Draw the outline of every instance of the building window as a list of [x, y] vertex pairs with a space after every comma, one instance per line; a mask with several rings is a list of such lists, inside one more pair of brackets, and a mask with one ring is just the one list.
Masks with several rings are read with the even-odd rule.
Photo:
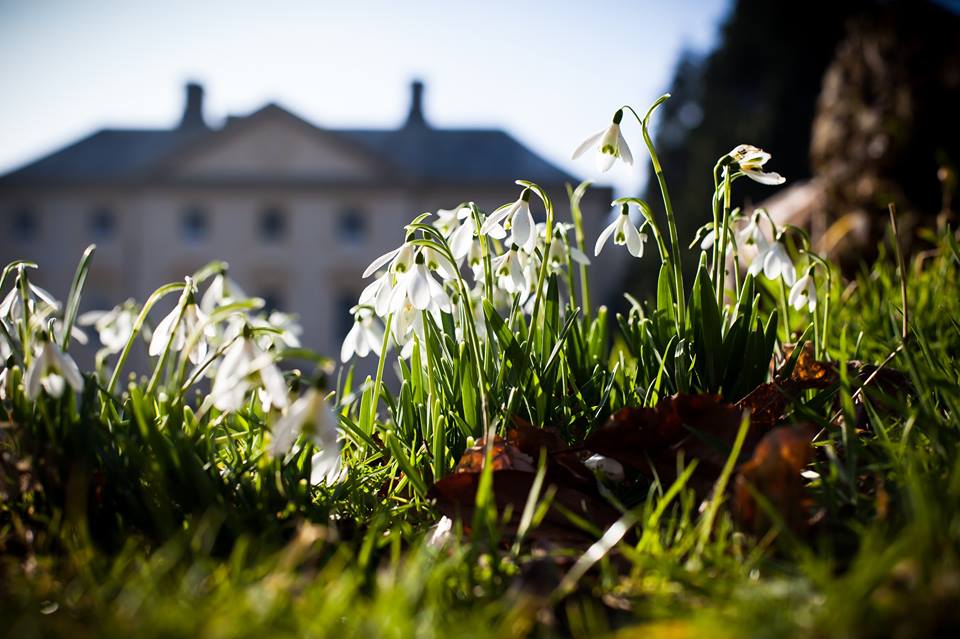
[[23, 205], [14, 211], [11, 220], [11, 233], [12, 237], [19, 241], [30, 241], [35, 239], [39, 233], [39, 221], [36, 212], [31, 208]]
[[366, 221], [362, 211], [354, 207], [348, 207], [341, 211], [338, 221], [338, 235], [339, 239], [345, 242], [353, 244], [359, 243], [364, 239], [366, 232]]
[[206, 211], [199, 207], [193, 206], [186, 209], [182, 215], [181, 220], [181, 230], [184, 239], [190, 242], [199, 242], [204, 240], [208, 237], [209, 231], [209, 221]]
[[89, 222], [90, 226], [90, 231], [93, 238], [99, 240], [106, 240], [114, 237], [116, 229], [116, 220], [113, 211], [107, 207], [99, 207], [92, 211]]
[[286, 234], [287, 221], [284, 211], [276, 207], [269, 207], [261, 212], [259, 220], [259, 228], [260, 236], [266, 241], [273, 242], [281, 240]]

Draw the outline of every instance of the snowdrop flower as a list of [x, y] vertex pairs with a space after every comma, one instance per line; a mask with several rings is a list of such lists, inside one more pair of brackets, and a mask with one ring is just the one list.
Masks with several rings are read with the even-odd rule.
[[383, 330], [372, 314], [368, 309], [359, 308], [354, 313], [355, 321], [343, 342], [340, 354], [341, 360], [344, 364], [356, 356], [364, 359], [370, 352], [376, 353], [383, 343]]
[[214, 379], [210, 395], [215, 407], [222, 412], [231, 412], [241, 408], [248, 390], [262, 386], [265, 390], [270, 404], [283, 409], [288, 403], [287, 388], [281, 372], [274, 362], [272, 356], [262, 351], [253, 338], [251, 329], [245, 326], [243, 336], [237, 339], [226, 352]]
[[436, 213], [436, 219], [431, 224], [445, 235], [449, 234], [453, 230], [459, 225], [460, 213], [461, 209], [466, 207], [451, 209], [438, 209]]
[[13, 336], [12, 329], [8, 326], [4, 320], [0, 319], [0, 323], [2, 323], [6, 333], [0, 333], [0, 359], [5, 361], [13, 354], [13, 343], [8, 342], [7, 335]]
[[[0, 303], [0, 318], [6, 318], [12, 321], [19, 321], [23, 316], [23, 301], [20, 295], [19, 286], [15, 285]], [[59, 312], [61, 304], [46, 290], [27, 281], [27, 301], [31, 310], [39, 304], [51, 312]], [[22, 271], [22, 266], [18, 271]]]
[[474, 242], [474, 238], [476, 231], [476, 224], [469, 208], [465, 207], [460, 210], [466, 214], [462, 219], [462, 223], [451, 233], [448, 239], [448, 243], [451, 251], [455, 259], [462, 262], [463, 258], [467, 256], [471, 249]]
[[318, 449], [312, 458], [311, 484], [331, 484], [344, 480], [345, 474], [340, 459], [340, 445], [338, 439], [338, 420], [332, 408], [326, 400], [323, 391], [319, 385], [315, 385], [291, 405], [273, 427], [270, 448], [270, 454], [275, 457], [282, 457], [289, 453], [298, 437], [302, 434]]
[[13, 394], [12, 388], [8, 388], [11, 384], [10, 371], [14, 364], [11, 357], [4, 357], [5, 363], [3, 368], [0, 372], [0, 401], [4, 401]]
[[[86, 345], [89, 341], [86, 333], [75, 325], [70, 327], [70, 337], [81, 345]], [[62, 342], [65, 330], [63, 320], [59, 319], [55, 319], [53, 322], [53, 332], [56, 337], [56, 342]]]
[[570, 230], [571, 226], [564, 224], [557, 224], [555, 227], [554, 239], [551, 245], [548, 257], [548, 262], [552, 270], [556, 271], [561, 270], [566, 267], [568, 255], [571, 260], [579, 264], [588, 265], [591, 263], [589, 258], [575, 246], [566, 242], [566, 233]]
[[[530, 194], [529, 189], [524, 189], [518, 199], [508, 206], [502, 207], [489, 216], [484, 222], [480, 229], [481, 233], [488, 235], [497, 239], [495, 233], [499, 234], [500, 230], [504, 228], [512, 231], [512, 243], [522, 246], [526, 246], [534, 240], [534, 231], [535, 223], [529, 206]], [[505, 225], [501, 228], [501, 223], [506, 221]]]
[[274, 310], [265, 317], [259, 316], [250, 321], [254, 328], [260, 327], [274, 329], [268, 332], [262, 332], [258, 337], [258, 344], [265, 350], [275, 347], [284, 346], [290, 348], [299, 348], [301, 344], [299, 337], [303, 329], [297, 321], [297, 315]]
[[624, 469], [621, 463], [614, 459], [598, 454], [594, 454], [583, 461], [584, 465], [591, 470], [599, 474], [616, 483], [622, 482], [625, 477]]
[[359, 297], [358, 305], [363, 306], [371, 306], [379, 316], [384, 317], [389, 311], [389, 306], [394, 284], [394, 277], [391, 272], [385, 271], [382, 275], [376, 278], [373, 282], [364, 288]]
[[596, 164], [599, 171], [604, 172], [610, 169], [617, 158], [621, 159], [625, 164], [633, 166], [633, 158], [629, 147], [620, 130], [620, 125], [623, 115], [623, 110], [621, 109], [614, 114], [612, 123], [606, 128], [590, 136], [580, 144], [574, 152], [571, 158], [576, 159], [592, 148], [596, 148]]
[[398, 275], [396, 284], [391, 294], [390, 311], [396, 311], [402, 307], [406, 298], [417, 310], [424, 310], [434, 308], [442, 311], [449, 312], [451, 307], [450, 300], [442, 285], [430, 275], [423, 252], [419, 252], [416, 257], [412, 268], [408, 271]]
[[744, 175], [757, 182], [769, 185], [778, 185], [785, 182], [785, 178], [774, 172], [763, 172], [763, 165], [772, 158], [770, 154], [752, 145], [741, 144], [732, 150], [728, 155], [732, 162], [736, 164]]
[[632, 256], [639, 258], [643, 256], [644, 243], [647, 238], [646, 234], [640, 233], [631, 220], [629, 214], [629, 207], [625, 202], [621, 208], [621, 213], [615, 220], [602, 231], [597, 240], [595, 247], [595, 256], [598, 256], [610, 236], [614, 235], [614, 243], [618, 245], [625, 245]]
[[228, 277], [226, 268], [216, 274], [201, 299], [200, 304], [201, 310], [208, 315], [221, 306], [227, 305], [241, 300], [248, 299], [247, 295], [234, 280]]
[[216, 338], [216, 328], [208, 322], [208, 317], [197, 305], [191, 292], [187, 292], [188, 299], [183, 309], [178, 305], [160, 321], [153, 333], [149, 346], [148, 352], [151, 357], [161, 356], [169, 342], [174, 353], [182, 351], [186, 345], [188, 339], [198, 327], [203, 326], [202, 335], [188, 355], [190, 362], [197, 365], [204, 360], [208, 351], [208, 341]]
[[378, 257], [370, 263], [363, 273], [362, 278], [367, 278], [384, 266], [389, 264], [389, 270], [395, 273], [404, 273], [413, 265], [414, 255], [416, 247], [410, 242], [413, 238], [413, 234], [408, 234], [404, 243], [400, 246]]
[[428, 269], [439, 274], [443, 280], [450, 280], [456, 278], [457, 273], [454, 266], [452, 266], [448, 258], [434, 248], [424, 246], [421, 250], [426, 265]]
[[814, 311], [817, 303], [817, 297], [813, 272], [813, 267], [810, 267], [805, 274], [793, 284], [790, 291], [788, 301], [790, 305], [797, 310], [801, 310], [806, 305], [811, 313]]
[[78, 324], [86, 326], [92, 325], [98, 333], [99, 338], [105, 349], [111, 353], [117, 353], [122, 350], [132, 335], [137, 315], [137, 310], [132, 301], [128, 300], [124, 305], [115, 307], [108, 311], [89, 311], [79, 316], [77, 320]]
[[423, 313], [407, 301], [396, 313], [393, 320], [392, 334], [395, 341], [402, 346], [400, 356], [406, 360], [412, 355], [414, 342], [417, 339], [421, 344], [425, 343], [425, 331]]
[[67, 384], [79, 393], [83, 387], [83, 378], [75, 361], [67, 354], [63, 353], [57, 344], [44, 332], [41, 336], [42, 344], [28, 368], [24, 380], [27, 399], [36, 400], [40, 393], [41, 388], [51, 397], [58, 398], [62, 396]]
[[499, 284], [503, 289], [512, 294], [526, 290], [525, 266], [517, 245], [513, 244], [510, 249], [503, 254], [493, 259], [491, 265]]
[[448, 517], [443, 516], [436, 524], [429, 529], [429, 534], [426, 539], [425, 545], [432, 550], [440, 550], [449, 543], [452, 537], [453, 524], [453, 520]]
[[758, 243], [759, 252], [749, 267], [748, 272], [755, 277], [761, 270], [768, 279], [775, 279], [781, 276], [787, 286], [792, 286], [796, 279], [795, 268], [786, 251], [785, 247], [779, 240], [768, 244], [765, 239]]
[[749, 224], [738, 233], [746, 246], [757, 246], [758, 251], [763, 252], [768, 246], [768, 242], [759, 225], [763, 213], [763, 209], [757, 209], [752, 216]]

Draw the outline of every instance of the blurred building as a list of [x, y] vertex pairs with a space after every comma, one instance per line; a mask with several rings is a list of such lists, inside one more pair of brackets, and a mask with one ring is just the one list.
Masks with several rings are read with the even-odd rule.
[[[179, 125], [170, 129], [103, 129], [0, 178], [0, 263], [24, 257], [40, 264], [34, 279], [63, 299], [81, 252], [91, 242], [98, 246], [84, 295], [84, 308], [109, 308], [131, 296], [141, 301], [162, 283], [177, 281], [213, 259], [227, 260], [231, 274], [249, 294], [263, 297], [268, 306], [300, 315], [305, 345], [333, 355], [352, 320], [347, 312], [365, 284], [360, 275], [371, 259], [403, 241], [403, 226], [418, 214], [472, 200], [487, 211], [518, 197], [517, 177], [540, 183], [556, 199], [558, 211], [567, 219], [565, 184], [578, 181], [498, 129], [435, 129], [423, 116], [423, 84], [414, 81], [407, 119], [398, 129], [328, 129], [310, 123], [272, 103], [247, 116], [229, 117], [221, 128], [211, 127], [204, 118], [202, 86], [187, 85], [185, 107]], [[611, 190], [603, 187], [589, 192], [583, 204], [587, 238], [595, 238], [610, 210]], [[594, 269], [597, 300], [615, 280], [608, 266]]]

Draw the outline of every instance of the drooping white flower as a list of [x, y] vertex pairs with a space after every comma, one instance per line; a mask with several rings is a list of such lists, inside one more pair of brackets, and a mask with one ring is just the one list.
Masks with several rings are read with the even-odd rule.
[[208, 315], [214, 312], [217, 308], [242, 300], [249, 299], [246, 294], [235, 281], [228, 276], [225, 268], [216, 274], [205, 292], [201, 298], [200, 305], [201, 310]]
[[412, 265], [416, 246], [409, 241], [413, 239], [411, 234], [402, 245], [378, 257], [371, 262], [362, 274], [362, 278], [367, 278], [384, 266], [389, 264], [389, 270], [395, 273], [405, 273]]
[[193, 300], [191, 295], [182, 312], [178, 305], [160, 321], [153, 333], [148, 350], [150, 356], [155, 357], [162, 354], [172, 336], [171, 349], [175, 352], [181, 352], [185, 347], [188, 339], [198, 327], [203, 326], [201, 336], [188, 355], [189, 360], [194, 364], [198, 364], [203, 361], [207, 354], [210, 340], [215, 339], [217, 335], [216, 328], [208, 322], [208, 317]]
[[10, 375], [10, 369], [11, 367], [9, 362], [4, 361], [2, 365], [4, 367], [0, 371], [0, 401], [5, 401], [10, 396], [12, 396], [12, 390], [8, 389], [11, 380]]
[[457, 274], [456, 267], [450, 263], [449, 259], [439, 251], [431, 247], [422, 247], [421, 250], [425, 263], [428, 269], [439, 274], [443, 280], [451, 280], [456, 278]]
[[436, 212], [436, 219], [431, 223], [434, 227], [441, 231], [442, 234], [447, 235], [459, 226], [460, 210], [467, 207], [460, 207], [452, 209], [438, 209]]
[[288, 403], [288, 390], [282, 374], [271, 355], [262, 351], [253, 338], [248, 327], [241, 336], [228, 348], [214, 378], [210, 396], [215, 407], [222, 412], [231, 412], [241, 408], [248, 391], [262, 386], [265, 390], [270, 404], [283, 409]]
[[598, 454], [594, 454], [583, 461], [584, 465], [591, 470], [604, 476], [608, 479], [616, 483], [622, 482], [625, 477], [624, 469], [621, 463], [614, 459]]
[[401, 346], [401, 357], [407, 359], [411, 357], [415, 340], [425, 344], [424, 312], [417, 309], [409, 302], [405, 302], [401, 308], [395, 312], [391, 331], [394, 341]]
[[757, 243], [759, 251], [751, 263], [747, 272], [756, 277], [762, 270], [767, 279], [774, 280], [781, 276], [786, 286], [792, 286], [797, 278], [797, 271], [782, 242], [776, 241], [769, 243], [765, 239]]
[[62, 396], [67, 384], [79, 393], [83, 387], [83, 378], [76, 363], [69, 355], [62, 352], [58, 345], [43, 332], [41, 339], [42, 342], [34, 358], [30, 363], [24, 379], [27, 399], [34, 400], [39, 396], [41, 388], [51, 397], [58, 398]]
[[757, 246], [759, 252], [769, 246], [766, 237], [760, 227], [759, 223], [763, 215], [763, 209], [757, 209], [753, 214], [749, 223], [739, 233], [741, 239], [746, 246]]
[[571, 227], [565, 224], [556, 224], [554, 232], [554, 237], [549, 250], [548, 259], [549, 265], [554, 272], [561, 270], [566, 267], [568, 256], [573, 261], [579, 264], [588, 265], [591, 263], [589, 258], [575, 246], [568, 243], [566, 236]]
[[271, 428], [271, 440], [269, 448], [272, 457], [281, 457], [287, 455], [298, 437], [303, 434], [320, 446], [336, 445], [337, 437], [337, 420], [322, 391], [312, 386], [304, 395], [293, 402]]
[[13, 353], [13, 344], [8, 341], [8, 335], [13, 339], [13, 329], [8, 326], [5, 320], [0, 319], [0, 323], [2, 323], [4, 331], [0, 333], [0, 361], [6, 361], [9, 356]]
[[257, 340], [262, 349], [268, 350], [273, 347], [299, 348], [301, 344], [299, 337], [302, 333], [302, 328], [297, 320], [298, 315], [274, 310], [265, 316], [260, 315], [250, 320], [251, 325], [255, 328], [267, 328], [272, 330], [261, 332]]
[[[49, 292], [42, 288], [27, 281], [27, 302], [32, 313], [38, 306], [49, 313], [44, 314], [60, 312], [61, 304]], [[24, 315], [23, 300], [20, 294], [19, 286], [15, 285], [0, 303], [0, 318], [5, 318], [15, 322], [20, 320]]]
[[596, 151], [596, 164], [599, 171], [604, 172], [610, 169], [617, 158], [621, 159], [625, 164], [633, 166], [633, 158], [629, 147], [621, 132], [620, 125], [623, 115], [623, 110], [621, 109], [614, 114], [612, 123], [604, 129], [590, 136], [580, 144], [574, 152], [571, 158], [576, 159], [593, 147]]
[[[86, 345], [89, 340], [87, 334], [76, 325], [70, 327], [70, 337], [81, 345]], [[63, 320], [58, 318], [58, 319], [53, 320], [53, 333], [55, 336], [58, 343], [62, 342], [63, 340], [65, 329]]]
[[785, 178], [774, 172], [764, 172], [763, 167], [767, 161], [771, 159], [771, 155], [763, 150], [751, 145], [741, 144], [734, 148], [728, 155], [744, 175], [757, 182], [769, 185], [778, 185], [785, 182]]
[[614, 221], [605, 228], [598, 237], [595, 247], [595, 256], [598, 256], [610, 236], [613, 235], [615, 245], [625, 245], [632, 256], [639, 258], [643, 256], [644, 243], [647, 238], [646, 234], [640, 232], [630, 219], [628, 206], [625, 202], [621, 208], [621, 212]]
[[780, 241], [775, 241], [767, 247], [763, 254], [763, 272], [766, 277], [771, 280], [781, 277], [787, 286], [792, 286], [796, 279], [796, 272], [792, 261], [787, 253], [785, 246]]
[[501, 207], [485, 219], [481, 227], [480, 232], [495, 238], [503, 228], [512, 232], [512, 242], [521, 246], [525, 246], [533, 240], [533, 235], [535, 223], [530, 208], [530, 189], [524, 189], [518, 199], [508, 206]]
[[425, 543], [427, 547], [433, 550], [439, 550], [446, 546], [452, 538], [453, 520], [444, 515], [435, 525], [430, 528]]
[[806, 273], [793, 284], [790, 291], [788, 300], [790, 305], [797, 310], [801, 310], [806, 305], [810, 313], [815, 310], [817, 302], [817, 296], [813, 274], [813, 269], [809, 268]]
[[78, 324], [86, 326], [92, 325], [98, 333], [99, 338], [105, 349], [111, 353], [117, 353], [122, 350], [132, 335], [137, 316], [137, 310], [131, 300], [126, 303], [115, 307], [108, 311], [89, 311], [79, 316], [77, 320]]
[[372, 306], [378, 316], [385, 317], [389, 311], [389, 305], [394, 285], [394, 275], [389, 271], [383, 271], [385, 272], [364, 288], [359, 297], [358, 304], [362, 306]]
[[492, 260], [491, 264], [495, 278], [503, 289], [512, 294], [527, 290], [523, 259], [517, 245], [513, 244], [509, 250]]
[[449, 297], [443, 287], [429, 272], [422, 251], [416, 257], [413, 267], [397, 276], [397, 282], [392, 292], [389, 306], [391, 311], [396, 311], [402, 307], [405, 300], [409, 300], [414, 307], [419, 310], [435, 309], [447, 312], [451, 309]]
[[461, 224], [453, 230], [448, 239], [448, 243], [452, 254], [462, 264], [462, 259], [468, 255], [474, 242], [474, 238], [476, 231], [476, 223], [470, 212], [465, 206], [461, 211], [466, 211], [467, 215], [463, 219]]
[[371, 352], [377, 353], [383, 343], [383, 329], [368, 309], [359, 309], [354, 313], [355, 321], [343, 342], [340, 353], [341, 361], [346, 363], [355, 356], [364, 358]]

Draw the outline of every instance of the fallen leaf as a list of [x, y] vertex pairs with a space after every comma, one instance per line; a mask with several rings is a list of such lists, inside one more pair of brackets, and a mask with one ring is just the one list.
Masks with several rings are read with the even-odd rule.
[[806, 526], [808, 515], [805, 503], [805, 489], [801, 472], [809, 462], [812, 451], [810, 444], [818, 429], [809, 423], [776, 427], [765, 435], [757, 445], [750, 459], [739, 468], [734, 483], [732, 509], [738, 521], [747, 528], [756, 531], [763, 530], [769, 522], [750, 489], [763, 495], [792, 531], [798, 532]]
[[[536, 476], [535, 455], [539, 456], [541, 447], [548, 451], [544, 489], [553, 491], [551, 505], [540, 525], [528, 533], [531, 539], [544, 539], [557, 544], [576, 546], [596, 540], [569, 518], [564, 510], [602, 530], [616, 521], [619, 515], [598, 492], [595, 481], [589, 471], [559, 438], [546, 432], [541, 434], [533, 432], [537, 427], [523, 425], [509, 431], [507, 439], [497, 436], [491, 443], [492, 490], [494, 502], [501, 515], [509, 509], [511, 514], [502, 531], [509, 535], [515, 534]], [[462, 456], [454, 472], [434, 483], [428, 493], [441, 513], [451, 518], [460, 517], [468, 533], [475, 509], [477, 492], [486, 456], [486, 442], [482, 439]], [[525, 451], [514, 442], [523, 444]]]
[[[787, 383], [798, 390], [814, 388], [825, 388], [837, 383], [839, 378], [835, 365], [831, 363], [816, 360], [811, 342], [805, 342], [794, 367], [789, 376], [784, 380], [783, 369], [779, 372], [777, 378], [782, 383]], [[784, 347], [784, 357], [789, 360], [794, 353], [795, 345], [788, 345]]]

